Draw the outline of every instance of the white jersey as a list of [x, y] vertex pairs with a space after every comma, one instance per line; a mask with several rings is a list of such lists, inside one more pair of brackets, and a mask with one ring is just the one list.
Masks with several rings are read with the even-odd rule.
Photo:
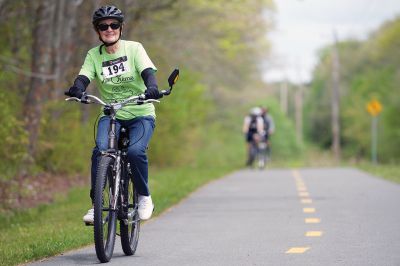
[[249, 131], [258, 132], [256, 133], [262, 134], [264, 130], [264, 121], [262, 117], [261, 116], [257, 116], [256, 119], [256, 124], [254, 129], [250, 129], [250, 128], [252, 120], [252, 117], [249, 115], [244, 118], [243, 129], [243, 133], [247, 134]]

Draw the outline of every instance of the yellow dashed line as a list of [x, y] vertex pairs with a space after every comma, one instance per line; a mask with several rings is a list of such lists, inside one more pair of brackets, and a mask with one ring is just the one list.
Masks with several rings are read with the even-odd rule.
[[306, 204], [311, 204], [312, 203], [312, 199], [308, 198], [303, 198], [305, 199], [301, 199], [301, 203]]
[[301, 177], [298, 171], [297, 170], [293, 170], [292, 172], [292, 176], [293, 175], [295, 179], [301, 179]]
[[315, 208], [303, 208], [303, 212], [306, 213], [314, 213], [315, 212]]
[[[307, 188], [298, 170], [294, 170], [293, 169], [292, 174], [295, 180], [298, 193], [299, 196], [302, 204], [310, 204], [313, 202], [308, 192], [307, 193]], [[300, 254], [305, 253], [308, 249], [309, 251], [310, 247], [293, 247], [286, 251], [286, 254]], [[305, 234], [306, 237], [321, 237], [323, 233], [322, 231], [307, 231]], [[321, 222], [322, 221], [318, 218], [305, 218], [305, 223], [310, 224], [317, 224]], [[315, 213], [316, 209], [312, 207], [308, 208], [303, 208], [303, 212], [306, 213]]]
[[309, 231], [305, 233], [305, 236], [308, 237], [318, 237], [322, 236], [323, 232], [321, 231]]
[[309, 197], [309, 193], [307, 192], [299, 192], [299, 196], [302, 197]]
[[300, 254], [305, 252], [311, 248], [309, 247], [293, 247], [286, 251], [286, 254]]
[[320, 223], [321, 220], [318, 218], [305, 218], [305, 223], [312, 224]]

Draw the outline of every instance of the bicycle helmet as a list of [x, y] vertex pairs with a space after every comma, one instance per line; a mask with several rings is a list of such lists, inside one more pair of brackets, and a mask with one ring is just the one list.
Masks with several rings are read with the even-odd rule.
[[[97, 26], [99, 22], [105, 19], [115, 19], [119, 21], [122, 24], [124, 20], [124, 16], [121, 10], [114, 6], [112, 6], [107, 5], [101, 7], [94, 12], [92, 19], [93, 26], [95, 27], [96, 31], [98, 31]], [[106, 47], [111, 46], [118, 42], [122, 35], [122, 29], [123, 27], [121, 25], [119, 37], [116, 41], [109, 43], [106, 42], [102, 40], [100, 34], [99, 35], [99, 40], [104, 43], [103, 44], [102, 46], [99, 47], [99, 53], [102, 54], [102, 53], [101, 49], [103, 45], [106, 46]]]
[[261, 108], [257, 107], [255, 107], [250, 110], [250, 114], [254, 116], [258, 116], [261, 115], [262, 111]]
[[102, 20], [110, 18], [117, 19], [121, 24], [124, 20], [124, 16], [121, 10], [114, 6], [113, 6], [105, 5], [107, 6], [103, 6], [96, 10], [93, 15], [92, 20], [93, 25], [95, 26]]

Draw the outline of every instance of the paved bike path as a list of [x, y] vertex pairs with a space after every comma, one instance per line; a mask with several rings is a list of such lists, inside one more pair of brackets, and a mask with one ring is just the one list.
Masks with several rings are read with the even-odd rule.
[[[242, 170], [208, 184], [165, 213], [143, 225], [136, 254], [130, 257], [124, 256], [117, 238], [115, 253], [109, 265], [282, 265], [400, 265], [400, 186], [371, 176], [358, 170], [343, 168], [276, 170]], [[98, 264], [93, 246], [67, 253], [33, 265], [89, 265]]]

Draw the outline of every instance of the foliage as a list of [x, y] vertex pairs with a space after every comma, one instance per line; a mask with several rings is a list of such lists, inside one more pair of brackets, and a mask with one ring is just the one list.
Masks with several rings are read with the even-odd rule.
[[8, 180], [18, 173], [18, 169], [22, 166], [23, 162], [27, 155], [26, 150], [26, 145], [28, 141], [27, 136], [27, 132], [24, 130], [22, 121], [17, 118], [17, 111], [14, 107], [16, 106], [16, 100], [13, 94], [7, 94], [1, 91], [0, 92], [0, 106], [2, 121], [0, 129], [0, 158], [2, 158], [0, 161], [0, 181]]
[[132, 36], [150, 36], [146, 41], [146, 46], [156, 58], [162, 58], [161, 66], [168, 65], [172, 63], [185, 66], [188, 70], [199, 74], [201, 82], [207, 86], [207, 93], [213, 96], [214, 100], [220, 102], [225, 99], [218, 97], [223, 90], [239, 92], [248, 86], [252, 86], [254, 82], [260, 79], [259, 63], [268, 51], [268, 46], [265, 36], [265, 32], [270, 26], [263, 15], [262, 11], [271, 8], [271, 1], [266, 0], [218, 1], [192, 0], [188, 1], [182, 1], [177, 4], [174, 10], [165, 10], [156, 16], [148, 16], [143, 20], [147, 27], [135, 27], [132, 32]]
[[[371, 117], [366, 111], [366, 104], [375, 98], [383, 104], [383, 110], [379, 117], [378, 140], [378, 149], [379, 159], [383, 162], [395, 162], [400, 160], [400, 151], [396, 148], [400, 138], [399, 120], [398, 116], [400, 91], [398, 87], [400, 76], [398, 65], [400, 54], [398, 50], [400, 37], [400, 17], [385, 24], [375, 32], [365, 41], [343, 41], [339, 43], [341, 87], [341, 111], [340, 116], [342, 129], [341, 134], [343, 150], [346, 157], [369, 158], [371, 150]], [[329, 147], [331, 136], [329, 120], [331, 122], [330, 116], [331, 60], [332, 54], [328, 46], [321, 54], [319, 63], [316, 68], [306, 107], [306, 118], [309, 123], [307, 129], [308, 137], [323, 147]]]
[[[79, 104], [72, 102], [68, 102], [61, 103], [61, 108], [59, 100], [54, 102], [49, 101], [45, 106], [45, 114], [42, 118], [41, 125], [41, 135], [39, 139], [39, 147], [36, 158], [37, 164], [43, 171], [48, 172], [64, 174], [85, 174], [89, 173], [91, 152], [94, 145], [94, 132], [95, 116], [86, 123], [76, 123], [82, 120], [82, 113]], [[94, 109], [99, 110], [93, 105], [89, 106], [84, 106], [85, 109]], [[54, 110], [58, 110], [59, 114], [54, 118]]]
[[198, 82], [194, 74], [187, 72], [183, 69], [181, 72], [180, 80], [174, 88], [171, 95], [163, 98], [161, 103], [156, 105], [157, 111], [157, 115], [156, 128], [151, 145], [149, 150], [151, 161], [160, 166], [183, 165], [196, 161], [196, 155], [193, 151], [199, 150], [202, 144], [200, 136], [200, 132], [204, 130], [205, 119], [211, 108], [212, 104], [206, 99], [205, 92], [205, 86]]
[[[212, 141], [208, 137], [210, 127], [222, 128], [228, 115], [226, 111], [235, 107], [237, 103], [231, 92], [244, 95], [260, 81], [259, 64], [261, 56], [268, 52], [268, 44], [264, 36], [271, 26], [263, 11], [273, 7], [270, 0], [215, 1], [151, 0], [146, 1], [126, 0], [116, 0], [114, 4], [122, 8], [126, 16], [122, 38], [141, 42], [158, 69], [157, 77], [161, 89], [169, 72], [175, 67], [181, 67], [181, 77], [172, 95], [163, 99], [161, 104], [157, 105], [157, 118], [155, 134], [151, 142], [149, 153], [151, 164], [158, 167], [170, 167], [186, 165], [197, 165], [201, 159], [200, 151]], [[87, 174], [93, 142], [93, 125], [97, 115], [92, 106], [86, 107], [63, 103], [64, 98], [63, 91], [69, 87], [77, 74], [87, 51], [99, 42], [90, 22], [93, 10], [108, 1], [50, 0], [24, 1], [0, 0], [0, 20], [2, 24], [0, 31], [0, 100], [0, 117], [7, 117], [7, 124], [0, 129], [2, 161], [0, 165], [8, 180], [17, 174], [24, 159], [31, 164], [23, 168], [26, 176], [44, 172], [66, 175]], [[226, 138], [237, 133], [232, 131], [221, 134]], [[40, 25], [47, 25], [45, 33]]]

